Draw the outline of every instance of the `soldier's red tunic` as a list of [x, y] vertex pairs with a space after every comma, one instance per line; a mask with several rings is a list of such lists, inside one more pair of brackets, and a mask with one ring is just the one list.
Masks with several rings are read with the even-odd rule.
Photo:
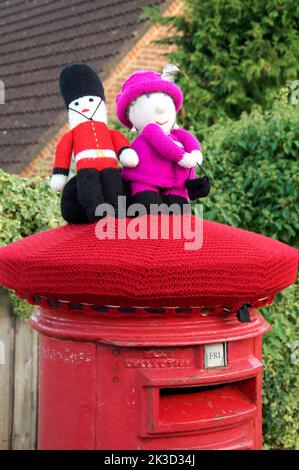
[[110, 130], [105, 123], [94, 121], [87, 121], [80, 124], [65, 134], [57, 145], [53, 174], [64, 174], [68, 175], [73, 153], [75, 158], [77, 171], [84, 168], [93, 168], [100, 171], [106, 168], [117, 168], [117, 157], [124, 148], [130, 147], [130, 143], [122, 133], [116, 130]]

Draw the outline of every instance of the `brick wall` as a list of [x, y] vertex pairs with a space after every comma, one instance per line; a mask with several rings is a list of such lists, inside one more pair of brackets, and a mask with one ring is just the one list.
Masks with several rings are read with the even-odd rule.
[[[169, 46], [152, 44], [152, 41], [160, 39], [172, 33], [167, 27], [159, 25], [154, 25], [149, 28], [117, 65], [113, 67], [111, 72], [104, 81], [105, 92], [109, 114], [109, 119], [115, 119], [115, 97], [123, 83], [129, 74], [138, 69], [150, 69], [158, 71], [162, 71], [163, 66], [167, 63], [167, 56], [173, 49]], [[51, 174], [55, 153], [55, 148], [61, 137], [68, 129], [68, 125], [64, 124], [55, 134], [48, 143], [25, 168], [20, 175], [27, 177], [38, 175], [44, 177]], [[164, 12], [164, 16], [176, 15], [180, 14], [182, 10], [182, 5], [181, 0], [173, 0]]]

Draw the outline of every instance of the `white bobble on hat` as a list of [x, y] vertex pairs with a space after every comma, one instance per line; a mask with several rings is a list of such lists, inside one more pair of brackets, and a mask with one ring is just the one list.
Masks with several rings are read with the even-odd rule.
[[137, 130], [134, 126], [130, 129], [133, 134], [136, 134], [137, 132]]

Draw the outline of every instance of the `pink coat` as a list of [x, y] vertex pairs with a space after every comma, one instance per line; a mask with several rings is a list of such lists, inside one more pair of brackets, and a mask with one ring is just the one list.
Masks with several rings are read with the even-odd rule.
[[194, 169], [188, 169], [181, 167], [178, 163], [186, 152], [190, 152], [193, 150], [201, 150], [200, 144], [194, 136], [188, 131], [181, 129], [172, 130], [168, 135], [156, 124], [152, 123], [147, 125], [139, 135], [134, 140], [131, 146], [137, 153], [139, 157], [139, 164], [134, 168], [123, 168], [122, 173], [123, 177], [126, 181], [142, 183], [157, 187], [165, 188], [182, 187], [187, 179], [192, 179], [196, 176]]

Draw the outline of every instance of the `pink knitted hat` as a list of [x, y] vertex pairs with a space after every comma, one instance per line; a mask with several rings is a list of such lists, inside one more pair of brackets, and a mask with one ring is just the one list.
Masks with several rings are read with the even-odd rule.
[[136, 99], [143, 94], [157, 92], [167, 93], [173, 98], [176, 110], [177, 112], [179, 110], [183, 102], [183, 94], [179, 87], [172, 82], [167, 74], [160, 74], [156, 72], [148, 70], [138, 70], [128, 77], [128, 78], [124, 83], [116, 98], [116, 112], [119, 119], [126, 127], [130, 128], [132, 124], [128, 121], [127, 112], [129, 105]]

